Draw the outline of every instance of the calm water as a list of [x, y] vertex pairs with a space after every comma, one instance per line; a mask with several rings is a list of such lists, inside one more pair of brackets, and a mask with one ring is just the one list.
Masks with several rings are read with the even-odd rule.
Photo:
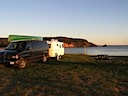
[[105, 54], [115, 56], [128, 56], [128, 46], [110, 46], [106, 47], [87, 47], [86, 49], [81, 47], [82, 48], [65, 48], [65, 53], [70, 54], [85, 54], [85, 53], [89, 55], [94, 55]]
[[[93, 47], [81, 48], [83, 47], [79, 48], [65, 48], [65, 54], [85, 54], [85, 53], [89, 55], [93, 55], [104, 54], [115, 56], [128, 56], [128, 46], [109, 46], [107, 47]], [[5, 48], [0, 48], [0, 50], [4, 49]]]

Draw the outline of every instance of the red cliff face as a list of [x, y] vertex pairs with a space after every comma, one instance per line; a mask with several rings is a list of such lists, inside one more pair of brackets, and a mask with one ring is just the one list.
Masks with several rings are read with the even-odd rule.
[[76, 47], [72, 44], [64, 43], [64, 47], [67, 47], [69, 48]]

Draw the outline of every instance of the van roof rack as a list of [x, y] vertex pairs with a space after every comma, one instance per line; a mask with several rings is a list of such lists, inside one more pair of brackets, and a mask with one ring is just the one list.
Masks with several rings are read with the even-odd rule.
[[35, 36], [30, 36], [18, 35], [9, 35], [8, 40], [9, 42], [22, 41], [35, 40], [43, 41], [43, 37]]

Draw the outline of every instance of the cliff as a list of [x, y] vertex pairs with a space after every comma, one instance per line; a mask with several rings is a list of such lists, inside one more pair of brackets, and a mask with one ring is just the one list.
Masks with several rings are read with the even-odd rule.
[[[63, 42], [64, 42], [64, 47], [86, 47], [84, 46], [88, 47], [91, 47], [98, 46], [92, 43], [87, 41], [88, 40], [76, 38], [60, 37], [45, 37], [43, 38], [44, 40], [45, 41], [53, 39], [58, 39], [58, 41]], [[9, 38], [0, 38], [0, 47], [5, 47], [9, 44], [8, 39]]]
[[64, 42], [64, 47], [86, 47], [84, 46], [88, 47], [92, 47], [97, 46], [97, 45], [87, 41], [88, 40], [76, 38], [60, 37], [44, 37], [44, 39], [45, 41], [53, 39], [58, 39], [58, 41]]

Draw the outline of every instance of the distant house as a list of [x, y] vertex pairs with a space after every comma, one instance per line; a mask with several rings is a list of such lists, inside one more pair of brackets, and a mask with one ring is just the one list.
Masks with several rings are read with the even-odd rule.
[[6, 47], [8, 44], [8, 38], [0, 38], [0, 47]]

